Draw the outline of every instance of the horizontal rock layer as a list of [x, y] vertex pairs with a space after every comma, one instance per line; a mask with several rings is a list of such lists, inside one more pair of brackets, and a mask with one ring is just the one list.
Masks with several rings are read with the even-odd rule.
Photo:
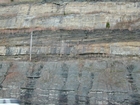
[[[107, 28], [116, 29], [130, 29], [128, 30], [136, 29], [140, 29], [140, 3], [138, 2], [133, 3], [131, 2], [68, 2], [70, 3], [65, 2], [63, 3], [55, 3], [35, 4], [24, 4], [7, 6], [3, 7], [4, 6], [0, 6], [0, 22], [4, 24], [0, 24], [0, 28], [2, 29], [11, 28], [9, 29], [18, 28], [16, 29], [22, 28], [26, 28], [37, 27], [41, 29], [42, 28], [48, 28], [53, 30], [60, 29], [69, 29], [67, 30], [74, 29], [84, 29], [88, 30], [101, 29]], [[107, 23], [109, 23], [109, 26], [107, 26]]]
[[1, 4], [15, 4], [19, 3], [17, 4], [26, 3], [41, 3], [39, 2], [43, 3], [50, 2], [48, 3], [58, 2], [62, 2], [60, 3], [65, 2], [139, 2], [140, 0], [1, 0], [0, 3]]
[[[106, 29], [108, 30], [96, 30], [92, 31], [76, 30], [65, 30], [49, 31], [51, 30], [37, 31], [33, 32], [32, 53], [34, 55], [46, 55], [47, 58], [47, 55], [68, 55], [72, 56], [81, 55], [93, 54], [98, 55], [98, 54], [110, 56], [113, 55], [126, 55], [139, 56], [140, 54], [140, 35], [139, 37], [140, 31], [138, 30], [131, 31], [127, 30], [110, 30]], [[23, 33], [4, 33], [0, 35], [0, 46], [1, 52], [0, 50], [0, 55], [12, 56], [19, 55], [29, 55], [30, 51], [30, 37], [31, 33], [27, 32]]]
[[[26, 4], [14, 5], [11, 4], [0, 6], [0, 29], [0, 97], [11, 97], [20, 98], [23, 103], [28, 103], [44, 105], [48, 104], [51, 105], [97, 105], [95, 104], [102, 105], [114, 104], [121, 105], [140, 105], [140, 86], [139, 82], [140, 76], [140, 67], [139, 63], [140, 51], [140, 2], [71, 2], [57, 2], [59, 1], [51, 3]], [[33, 36], [32, 48], [31, 50], [30, 43], [31, 33]], [[30, 57], [30, 49], [32, 55], [30, 62], [28, 61]], [[49, 0], [44, 0], [44, 2], [49, 2]]]

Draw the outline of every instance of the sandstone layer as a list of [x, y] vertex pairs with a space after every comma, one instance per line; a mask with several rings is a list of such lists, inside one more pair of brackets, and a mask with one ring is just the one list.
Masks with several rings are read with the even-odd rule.
[[107, 28], [114, 29], [128, 29], [130, 30], [135, 29], [139, 29], [140, 27], [140, 3], [138, 2], [132, 3], [134, 2], [64, 2], [62, 3], [55, 3], [35, 4], [27, 4], [13, 5], [4, 7], [0, 6], [0, 22], [3, 24], [0, 24], [0, 28], [3, 29], [10, 29], [29, 28], [34, 27], [52, 29], [52, 30], [59, 29], [69, 29], [67, 30], [74, 29], [85, 29], [87, 30], [102, 29], [106, 28], [107, 23], [109, 23], [109, 27]]

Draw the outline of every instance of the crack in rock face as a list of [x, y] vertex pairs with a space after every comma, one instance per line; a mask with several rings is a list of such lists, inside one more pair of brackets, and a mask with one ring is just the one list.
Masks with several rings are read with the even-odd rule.
[[[26, 76], [24, 77], [20, 76], [19, 80], [22, 80], [21, 81], [14, 83], [15, 79], [10, 80], [13, 84], [11, 85], [15, 86], [16, 90], [21, 91], [19, 88], [22, 87], [21, 84], [22, 81], [27, 82], [28, 88], [32, 86], [30, 84], [35, 85], [34, 90], [32, 94], [30, 102], [36, 104], [48, 104], [63, 105], [67, 104], [72, 105], [79, 104], [88, 105], [99, 104], [101, 103], [106, 105], [111, 104], [115, 104], [128, 105], [128, 103], [132, 105], [137, 105], [139, 102], [139, 92], [138, 94], [139, 88], [139, 84], [137, 80], [139, 76], [137, 72], [140, 70], [140, 66], [138, 65], [140, 61], [136, 61], [132, 60], [132, 65], [130, 62], [130, 58], [127, 62], [126, 58], [125, 61], [120, 60], [116, 59], [111, 59], [110, 61], [110, 58], [103, 61], [101, 59], [87, 60], [78, 61], [80, 60], [74, 60], [54, 62], [35, 63], [23, 62], [21, 63], [13, 62], [13, 67], [12, 65], [9, 69], [10, 72], [14, 67], [14, 71], [20, 71], [24, 75], [29, 74], [29, 70], [30, 66], [34, 67], [32, 71], [30, 71], [31, 76], [28, 75], [28, 79], [32, 79], [32, 76], [36, 76], [34, 77], [37, 78], [39, 72], [41, 78], [35, 79], [35, 82], [31, 82], [27, 81], [27, 77]], [[9, 97], [15, 94], [15, 96], [17, 91], [15, 91], [8, 82], [8, 78], [12, 78], [9, 75], [3, 83], [3, 87], [8, 86], [10, 87], [8, 88], [4, 88], [8, 91], [4, 93], [4, 89], [0, 90], [5, 96]], [[9, 63], [6, 64], [6, 62], [1, 62], [2, 66], [0, 70], [2, 69], [6, 71], [7, 71]], [[132, 83], [129, 82], [128, 79], [132, 79], [132, 77], [134, 82]], [[15, 74], [15, 78], [19, 78], [18, 77], [19, 74]], [[134, 87], [135, 87], [138, 91], [134, 91]], [[8, 94], [9, 90], [10, 90], [12, 94]], [[29, 93], [29, 91], [25, 91], [24, 93]], [[21, 95], [17, 95], [18, 98]], [[136, 84], [135, 86], [133, 87], [134, 84]], [[127, 74], [127, 79], [126, 77]]]
[[3, 24], [0, 24], [0, 98], [9, 97], [17, 98], [21, 100], [22, 104], [29, 105], [139, 105], [140, 103], [140, 43], [140, 5], [139, 0], [37, 0], [31, 1], [12, 0], [12, 3], [6, 4], [1, 4], [5, 1], [0, 0], [0, 21]]

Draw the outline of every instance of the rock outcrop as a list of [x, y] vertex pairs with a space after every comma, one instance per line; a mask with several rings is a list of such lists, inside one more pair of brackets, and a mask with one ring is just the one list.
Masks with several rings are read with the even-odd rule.
[[[78, 56], [100, 56], [104, 57], [115, 56], [140, 56], [140, 41], [139, 43], [140, 35], [139, 37], [140, 31], [138, 30], [131, 31], [127, 30], [113, 30], [103, 29], [101, 30], [96, 30], [92, 31], [84, 30], [64, 30], [50, 31], [52, 30], [37, 31], [33, 32], [32, 41], [32, 52], [33, 58], [32, 60], [38, 59], [45, 61], [47, 61], [47, 59], [50, 55], [53, 56], [63, 56], [67, 55], [68, 58], [70, 58]], [[5, 33], [1, 34], [0, 39], [1, 37], [0, 43], [1, 41], [0, 48], [1, 48], [0, 55], [5, 57], [5, 59], [10, 60], [10, 59], [14, 60], [14, 58], [20, 60], [24, 61], [29, 60], [30, 48], [30, 37], [31, 33], [29, 32], [24, 32], [22, 33]], [[44, 60], [42, 57], [45, 55]], [[54, 57], [56, 60], [57, 58]], [[43, 56], [39, 57], [37, 56]]]
[[52, 29], [52, 30], [61, 29], [69, 29], [67, 30], [76, 29], [84, 29], [88, 30], [101, 29], [107, 28], [106, 26], [107, 22], [109, 23], [110, 27], [110, 29], [127, 29], [131, 30], [140, 28], [140, 10], [139, 12], [140, 7], [140, 3], [138, 2], [132, 3], [134, 2], [65, 2], [63, 3], [55, 3], [35, 4], [27, 4], [13, 5], [4, 7], [0, 7], [0, 22], [3, 24], [0, 24], [0, 28], [2, 29], [11, 28], [9, 29], [29, 28], [34, 27]]
[[[140, 2], [109, 2], [105, 2], [106, 0], [99, 2], [95, 2], [95, 0], [88, 2], [83, 1], [79, 3], [77, 0], [73, 2], [70, 0], [66, 2], [61, 0], [56, 2], [55, 0], [49, 4], [49, 0], [44, 0], [44, 2], [32, 3], [28, 4], [27, 2], [16, 4], [13, 3], [0, 6], [0, 49], [0, 97], [10, 97], [19, 98], [23, 105], [90, 105], [140, 105], [140, 85], [139, 81], [140, 77], [140, 13]], [[13, 2], [19, 2], [18, 0]]]

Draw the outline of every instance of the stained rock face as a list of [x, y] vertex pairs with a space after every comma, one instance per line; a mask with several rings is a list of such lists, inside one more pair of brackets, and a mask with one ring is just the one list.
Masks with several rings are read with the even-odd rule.
[[[66, 61], [52, 62], [43, 62], [37, 63], [23, 62], [17, 63], [19, 62], [1, 62], [1, 73], [6, 74], [7, 72], [7, 76], [1, 75], [1, 81], [3, 77], [5, 79], [2, 83], [3, 88], [1, 91], [1, 97], [22, 97], [21, 99], [25, 99], [35, 104], [56, 104], [54, 105], [64, 104], [75, 105], [73, 104], [94, 105], [92, 104], [104, 105], [102, 104], [108, 105], [109, 103], [114, 104], [128, 105], [129, 102], [133, 105], [138, 105], [133, 103], [139, 103], [139, 97], [133, 93], [133, 87], [132, 83], [128, 81], [127, 76], [128, 72], [127, 69], [131, 64], [134, 67], [132, 73], [133, 82], [137, 89], [137, 94], [139, 94], [139, 83], [137, 80], [139, 78], [139, 73], [140, 66], [138, 65], [140, 61], [136, 59], [132, 59], [131, 61], [127, 59], [121, 60], [123, 59], [114, 59], [108, 58], [110, 59], [102, 59], [82, 60], [78, 59]], [[25, 90], [31, 88], [29, 89], [35, 88], [32, 92]], [[33, 81], [30, 80], [34, 77]], [[131, 99], [128, 98], [131, 97]], [[34, 85], [33, 83], [34, 80]]]
[[[130, 31], [128, 30], [111, 30], [107, 29], [105, 30], [96, 30], [92, 31], [86, 30], [58, 30], [54, 31], [50, 30], [38, 31], [33, 32], [33, 42], [31, 62], [29, 62], [30, 42], [30, 32], [12, 33], [4, 33], [0, 35], [1, 41], [1, 51], [0, 76], [1, 84], [0, 97], [13, 97], [20, 98], [23, 104], [43, 104], [66, 105], [64, 104], [73, 105], [95, 105], [93, 104], [102, 105], [114, 104], [125, 105], [137, 105], [139, 102], [139, 90], [140, 86], [139, 81], [140, 77], [139, 72], [140, 68], [139, 63], [140, 63], [139, 56], [139, 30]], [[124, 42], [125, 39], [129, 42]]]
[[11, 5], [3, 7], [4, 6], [0, 6], [0, 22], [4, 24], [0, 24], [0, 29], [4, 29], [8, 28], [13, 29], [22, 28], [26, 28], [37, 27], [41, 29], [46, 28], [54, 30], [59, 29], [69, 29], [67, 30], [74, 29], [84, 29], [89, 30], [100, 29], [104, 29], [106, 28], [106, 24], [109, 23], [110, 27], [110, 29], [127, 29], [131, 30], [140, 28], [140, 21], [139, 16], [140, 18], [139, 11], [140, 6], [139, 2], [129, 2], [131, 3], [125, 2], [65, 2], [61, 3], [54, 3], [34, 4], [27, 4]]
[[[117, 2], [120, 0], [113, 0], [116, 2], [110, 2], [110, 0], [56, 0], [43, 0], [32, 3], [32, 1], [26, 1], [14, 0], [12, 3], [0, 5], [0, 75], [0, 98], [7, 97], [11, 97], [20, 99], [23, 105], [97, 105], [136, 105], [140, 104], [140, 82], [139, 84], [140, 76], [140, 36], [140, 4], [138, 0], [132, 0], [133, 2]], [[130, 0], [123, 0], [126, 1], [132, 1]]]
[[[100, 56], [104, 57], [113, 56], [119, 55], [117, 56], [139, 56], [140, 54], [140, 41], [139, 43], [140, 35], [139, 37], [140, 31], [138, 30], [131, 31], [127, 30], [113, 30], [103, 29], [101, 30], [88, 31], [86, 30], [64, 30], [50, 31], [52, 30], [37, 31], [33, 32], [32, 53], [34, 59], [38, 56], [45, 56], [43, 57], [47, 59], [45, 60], [46, 62], [48, 57], [49, 59], [49, 55], [53, 55], [54, 59], [58, 59], [54, 56], [65, 55], [70, 55], [66, 57], [70, 58], [76, 56]], [[9, 33], [5, 34], [5, 33], [1, 34], [0, 38], [1, 38], [0, 42], [1, 42], [0, 46], [1, 50], [0, 51], [0, 55], [2, 56], [6, 55], [5, 57], [6, 59], [6, 56], [18, 56], [16, 57], [22, 60], [26, 60], [28, 59], [24, 56], [29, 56], [30, 50], [30, 37], [31, 33], [27, 32], [16, 34], [18, 33]], [[43, 60], [41, 57], [39, 59]]]

